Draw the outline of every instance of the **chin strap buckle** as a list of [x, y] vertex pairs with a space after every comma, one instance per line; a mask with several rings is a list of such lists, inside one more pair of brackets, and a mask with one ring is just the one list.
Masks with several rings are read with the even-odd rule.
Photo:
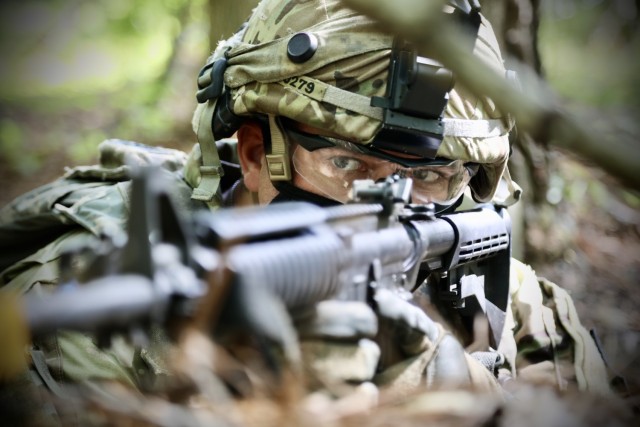
[[269, 115], [269, 123], [271, 142], [271, 153], [266, 155], [266, 159], [270, 178], [273, 181], [288, 181], [292, 178], [290, 163], [289, 146], [284, 136], [274, 115]]

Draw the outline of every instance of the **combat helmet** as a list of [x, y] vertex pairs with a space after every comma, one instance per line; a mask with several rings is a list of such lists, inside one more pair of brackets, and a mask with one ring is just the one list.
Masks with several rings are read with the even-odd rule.
[[[310, 151], [323, 146], [338, 146], [401, 164], [409, 169], [419, 165], [449, 165], [454, 161], [476, 166], [472, 173], [467, 174], [473, 198], [479, 202], [492, 201], [502, 177], [506, 175], [511, 190], [515, 189], [508, 176], [507, 163], [510, 151], [508, 135], [514, 123], [509, 116], [500, 112], [489, 98], [473, 94], [457, 83], [453, 74], [436, 61], [422, 56], [410, 45], [383, 31], [376, 22], [346, 7], [339, 0], [307, 1], [262, 0], [243, 27], [230, 40], [222, 41], [199, 75], [198, 105], [193, 122], [202, 153], [201, 179], [193, 194], [194, 199], [211, 200], [217, 191], [221, 169], [214, 141], [230, 136], [237, 130], [245, 117], [261, 117], [268, 125], [267, 162], [271, 181], [291, 180], [292, 153], [283, 121], [290, 121], [329, 132], [334, 137], [303, 143]], [[506, 74], [497, 40], [490, 25], [480, 12], [477, 2], [455, 1], [444, 7], [443, 17], [458, 20], [475, 34], [475, 41], [470, 51], [500, 73]], [[407, 155], [394, 156], [393, 152]]]

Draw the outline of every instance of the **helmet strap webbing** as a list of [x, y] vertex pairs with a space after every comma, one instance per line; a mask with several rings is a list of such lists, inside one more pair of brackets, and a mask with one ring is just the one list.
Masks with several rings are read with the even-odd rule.
[[269, 174], [271, 181], [289, 181], [291, 178], [291, 174], [289, 150], [289, 146], [285, 140], [283, 131], [281, 129], [279, 123], [276, 119], [275, 115], [268, 115], [270, 135], [270, 153], [265, 154]]
[[202, 155], [202, 163], [200, 167], [200, 171], [201, 179], [197, 187], [193, 190], [191, 198], [195, 200], [199, 200], [204, 201], [210, 204], [215, 204], [220, 201], [220, 191], [219, 193], [220, 182], [223, 172], [214, 137], [212, 127], [212, 122], [216, 103], [216, 99], [210, 99], [203, 108], [199, 118], [197, 137]]

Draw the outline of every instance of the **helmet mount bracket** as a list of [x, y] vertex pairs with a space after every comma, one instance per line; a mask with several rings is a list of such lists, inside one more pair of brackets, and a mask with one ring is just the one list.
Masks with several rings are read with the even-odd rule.
[[386, 97], [372, 97], [371, 106], [383, 108], [383, 131], [401, 131], [425, 135], [431, 139], [430, 145], [434, 155], [443, 138], [444, 128], [442, 117], [448, 101], [448, 92], [453, 88], [454, 80], [452, 72], [436, 61], [419, 56], [415, 48], [405, 41], [396, 39], [392, 51]]

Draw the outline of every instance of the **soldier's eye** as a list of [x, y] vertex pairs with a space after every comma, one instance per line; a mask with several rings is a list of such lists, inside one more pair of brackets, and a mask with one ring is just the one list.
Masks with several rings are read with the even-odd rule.
[[427, 183], [432, 183], [436, 181], [442, 177], [437, 173], [431, 170], [414, 170], [411, 174], [415, 180], [418, 180]]
[[341, 156], [336, 156], [331, 158], [331, 162], [334, 167], [343, 171], [351, 172], [352, 171], [357, 171], [361, 165], [361, 161], [351, 157]]

